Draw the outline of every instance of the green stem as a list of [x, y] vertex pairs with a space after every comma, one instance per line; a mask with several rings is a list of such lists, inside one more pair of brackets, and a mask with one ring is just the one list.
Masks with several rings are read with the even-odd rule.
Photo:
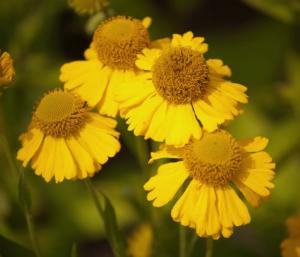
[[[29, 209], [27, 205], [25, 205], [23, 209], [27, 225], [27, 227], [31, 241], [32, 246], [35, 253], [36, 257], [41, 257], [37, 239], [34, 228], [32, 218], [32, 216]], [[19, 176], [24, 176], [24, 172], [17, 168], [17, 167], [10, 148], [7, 138], [4, 133], [0, 133], [0, 144], [8, 161], [10, 168], [16, 175], [19, 174]]]
[[27, 226], [29, 233], [33, 249], [37, 257], [41, 257], [40, 249], [38, 243], [36, 236], [32, 219], [32, 215], [26, 205], [24, 209], [24, 210]]
[[138, 161], [141, 168], [144, 170], [147, 168], [148, 156], [148, 149], [147, 142], [141, 137], [135, 137], [136, 152]]
[[194, 233], [190, 241], [190, 243], [188, 247], [188, 256], [191, 256], [192, 253], [196, 243], [198, 239], [198, 235], [195, 233]]
[[211, 238], [207, 238], [206, 241], [206, 250], [205, 257], [212, 257], [213, 255], [213, 239]]
[[84, 180], [88, 190], [90, 193], [94, 202], [96, 208], [99, 214], [102, 219], [104, 218], [104, 211], [100, 203], [96, 192], [92, 185], [92, 184], [91, 180], [87, 178], [87, 179]]
[[187, 257], [187, 235], [185, 227], [181, 225], [179, 225], [179, 257]]
[[0, 145], [1, 145], [6, 158], [8, 162], [10, 168], [12, 172], [14, 172], [16, 176], [17, 175], [20, 173], [16, 165], [13, 157], [11, 153], [10, 147], [7, 139], [3, 132], [2, 134], [1, 132], [0, 137]]

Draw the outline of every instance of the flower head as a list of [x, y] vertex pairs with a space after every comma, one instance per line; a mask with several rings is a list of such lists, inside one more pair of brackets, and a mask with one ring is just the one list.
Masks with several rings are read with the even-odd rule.
[[15, 71], [13, 65], [13, 60], [8, 52], [3, 52], [2, 54], [0, 49], [0, 87], [4, 86], [10, 83], [11, 82], [15, 75]]
[[147, 198], [156, 207], [162, 206], [172, 200], [179, 189], [187, 182], [187, 186], [172, 210], [171, 215], [173, 219], [181, 224], [195, 229], [198, 235], [202, 237], [212, 237], [217, 240], [220, 236], [229, 237], [233, 232], [233, 227], [244, 225], [250, 222], [250, 216], [246, 206], [237, 194], [236, 188], [243, 194], [250, 204], [256, 207], [260, 204], [261, 200], [269, 196], [273, 178], [275, 165], [269, 155], [263, 151], [269, 141], [265, 138], [259, 137], [249, 140], [237, 140], [230, 134], [222, 129], [211, 133], [204, 132], [203, 136], [200, 140], [193, 139], [186, 145], [180, 148], [165, 145], [157, 152], [152, 153], [151, 162], [157, 159], [164, 158], [180, 159], [179, 161], [164, 164], [159, 167], [157, 174], [144, 185], [145, 190], [149, 191]]
[[289, 237], [282, 242], [281, 244], [282, 256], [285, 257], [300, 257], [300, 214], [298, 214], [287, 219], [286, 223], [288, 230]]
[[123, 16], [115, 16], [101, 23], [93, 35], [93, 40], [89, 49], [85, 53], [86, 60], [80, 61], [76, 61], [62, 65], [61, 71], [60, 80], [65, 83], [64, 87], [69, 90], [78, 94], [87, 101], [89, 106], [96, 106], [100, 113], [115, 117], [119, 109], [118, 103], [114, 100], [115, 90], [116, 86], [128, 77], [135, 76], [137, 69], [135, 65], [136, 55], [142, 52], [143, 49], [150, 46], [150, 40], [148, 30], [152, 20], [148, 17], [142, 20]]
[[100, 11], [108, 5], [108, 1], [106, 0], [68, 0], [69, 5], [79, 14], [93, 14]]
[[32, 167], [37, 175], [41, 175], [48, 183], [54, 177], [57, 183], [67, 179], [82, 179], [88, 177], [93, 176], [109, 158], [114, 156], [120, 150], [120, 145], [118, 139], [119, 133], [114, 130], [116, 123], [113, 119], [103, 117], [98, 114], [89, 111], [87, 107], [86, 102], [77, 95], [71, 92], [56, 89], [44, 95], [34, 111], [31, 123], [27, 132], [20, 137], [22, 147], [18, 152], [17, 159], [23, 162], [23, 166], [26, 166], [30, 160]]
[[216, 130], [218, 126], [240, 114], [240, 103], [247, 103], [246, 87], [226, 80], [223, 78], [231, 76], [231, 71], [221, 60], [215, 59], [206, 60], [204, 56], [208, 49], [203, 37], [193, 37], [192, 32], [187, 32], [182, 36], [175, 34], [167, 47], [160, 49], [144, 49], [142, 54], [139, 54], [136, 64], [144, 72], [122, 82], [116, 91], [116, 98], [120, 105], [121, 115], [126, 118], [130, 129], [137, 135], [144, 135], [146, 139], [151, 138], [157, 141], [164, 142], [169, 145], [184, 146], [191, 138], [200, 139], [203, 129], [210, 132]]

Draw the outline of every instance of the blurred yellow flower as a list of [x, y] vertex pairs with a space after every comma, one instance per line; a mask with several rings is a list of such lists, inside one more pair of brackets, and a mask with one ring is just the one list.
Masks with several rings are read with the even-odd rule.
[[81, 14], [93, 14], [100, 11], [104, 8], [108, 6], [108, 1], [106, 0], [68, 0], [69, 5], [78, 13]]
[[205, 60], [203, 54], [209, 49], [203, 37], [193, 37], [193, 32], [187, 32], [182, 36], [175, 34], [168, 47], [161, 49], [144, 49], [142, 54], [139, 54], [135, 65], [145, 72], [126, 80], [117, 88], [116, 98], [120, 105], [121, 116], [125, 117], [129, 126], [129, 130], [133, 130], [135, 135], [144, 135], [146, 139], [150, 138], [170, 145], [183, 146], [192, 138], [199, 139], [203, 133], [199, 121], [205, 130], [211, 132], [217, 129], [219, 125], [226, 121], [231, 120], [241, 112], [239, 104], [247, 102], [246, 87], [223, 79], [232, 75], [228, 66], [224, 66], [222, 61], [218, 59]]
[[15, 75], [15, 71], [13, 65], [13, 60], [8, 52], [3, 52], [2, 54], [0, 49], [0, 87], [4, 86], [10, 83]]
[[298, 214], [287, 219], [286, 223], [288, 230], [289, 238], [285, 239], [281, 244], [282, 256], [285, 257], [300, 257], [300, 214]]
[[120, 149], [120, 144], [118, 140], [119, 134], [115, 129], [116, 121], [110, 118], [106, 118], [96, 113], [90, 112], [85, 103], [78, 95], [71, 92], [56, 89], [44, 95], [34, 112], [31, 123], [27, 132], [20, 137], [22, 147], [17, 154], [17, 159], [23, 162], [24, 168], [31, 159], [31, 165], [37, 175], [41, 175], [48, 183], [54, 177], [56, 182], [60, 182], [66, 179], [82, 179], [93, 176], [96, 172], [100, 170], [102, 165], [107, 162], [109, 157], [113, 157]]
[[96, 106], [100, 113], [111, 116], [116, 116], [118, 112], [118, 103], [114, 100], [115, 87], [128, 77], [134, 77], [137, 71], [135, 65], [136, 55], [141, 52], [143, 48], [148, 47], [150, 43], [149, 34], [147, 29], [151, 23], [151, 19], [146, 17], [143, 21], [129, 17], [121, 16], [117, 16], [107, 20], [100, 24], [94, 34], [92, 43], [89, 49], [85, 50], [85, 56], [86, 60], [80, 61], [76, 61], [62, 65], [61, 71], [60, 80], [65, 83], [64, 88], [75, 92], [88, 102], [89, 106]]
[[237, 140], [224, 130], [218, 130], [211, 133], [204, 132], [203, 137], [199, 140], [192, 140], [182, 148], [177, 148], [165, 145], [158, 151], [151, 154], [150, 162], [162, 158], [180, 159], [180, 161], [164, 164], [159, 167], [157, 174], [144, 185], [144, 189], [149, 192], [146, 199], [153, 202], [153, 206], [158, 207], [168, 204], [187, 179], [189, 183], [184, 192], [174, 206], [171, 212], [172, 218], [177, 222], [195, 229], [197, 234], [201, 237], [212, 237], [217, 240], [221, 235], [227, 238], [233, 233], [233, 227], [244, 225], [250, 222], [250, 217], [246, 206], [238, 195], [237, 188], [243, 194], [250, 204], [256, 207], [260, 204], [261, 200], [269, 196], [270, 189], [274, 187], [272, 183], [275, 165], [268, 153], [262, 150], [267, 146], [268, 140], [262, 137], [258, 137], [248, 140]]
[[153, 240], [153, 233], [152, 229], [150, 225], [145, 223], [145, 224], [140, 225], [133, 233], [128, 240], [128, 255], [132, 257], [150, 257], [152, 252]]

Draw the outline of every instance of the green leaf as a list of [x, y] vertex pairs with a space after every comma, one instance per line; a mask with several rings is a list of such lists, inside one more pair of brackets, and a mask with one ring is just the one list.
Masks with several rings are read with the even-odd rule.
[[13, 241], [10, 240], [0, 235], [0, 253], [1, 257], [12, 257], [16, 256], [29, 257], [35, 257], [34, 253], [30, 250], [27, 249]]
[[30, 210], [31, 208], [31, 196], [29, 187], [25, 179], [23, 171], [22, 172], [20, 176], [19, 183], [19, 199], [21, 206], [23, 209], [23, 210], [27, 209]]
[[126, 243], [125, 238], [121, 232], [118, 227], [117, 222], [115, 211], [109, 199], [102, 193], [102, 195], [104, 199], [104, 207], [103, 218], [107, 237], [110, 243], [114, 253], [116, 257], [122, 257], [127, 256], [126, 253]]

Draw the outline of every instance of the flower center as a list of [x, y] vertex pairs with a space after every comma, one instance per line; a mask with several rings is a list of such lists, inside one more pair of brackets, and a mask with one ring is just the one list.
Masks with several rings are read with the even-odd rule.
[[179, 104], [186, 104], [198, 100], [205, 93], [208, 82], [208, 68], [205, 60], [202, 54], [188, 47], [173, 47], [161, 53], [162, 54], [157, 60], [153, 67], [153, 82], [156, 89], [161, 96], [170, 103]]
[[205, 133], [201, 139], [192, 141], [185, 147], [184, 156], [184, 162], [187, 168], [190, 172], [191, 177], [203, 183], [217, 187], [226, 185], [235, 175], [240, 169], [242, 157], [241, 156], [241, 148], [237, 142], [228, 132], [221, 130], [211, 133]]
[[95, 32], [93, 40], [98, 56], [99, 60], [110, 67], [117, 69], [135, 69], [135, 65], [136, 55], [141, 52], [144, 48], [148, 47], [150, 42], [149, 33], [140, 20], [131, 18], [131, 17], [118, 16], [107, 20], [100, 25]]
[[82, 126], [86, 123], [87, 115], [86, 117], [87, 110], [86, 103], [78, 96], [70, 92], [64, 91], [57, 89], [46, 94], [42, 99], [38, 105], [33, 115], [32, 125], [37, 127], [42, 130], [45, 135], [50, 135], [54, 137], [66, 137], [71, 136], [77, 133]]

